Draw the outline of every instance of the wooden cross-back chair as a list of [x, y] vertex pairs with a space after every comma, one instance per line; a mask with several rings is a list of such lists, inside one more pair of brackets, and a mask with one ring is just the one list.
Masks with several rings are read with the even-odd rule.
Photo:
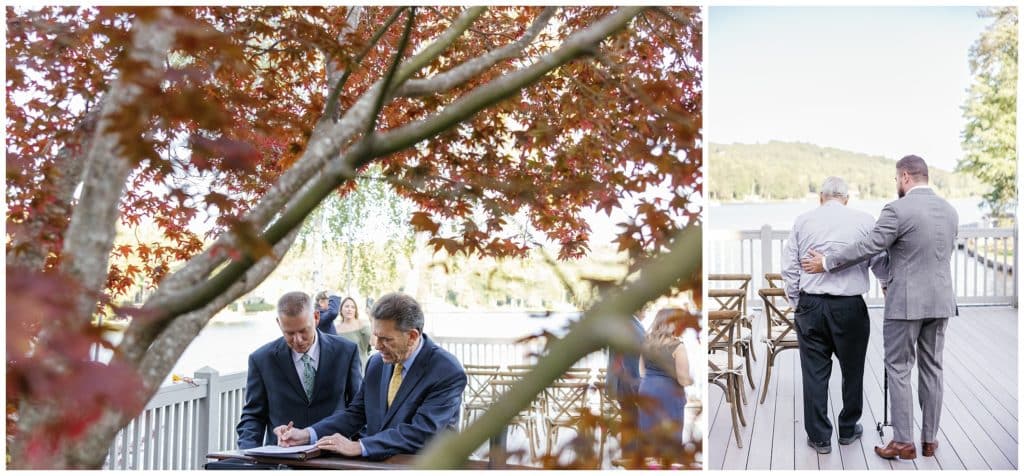
[[589, 382], [591, 375], [591, 369], [583, 367], [573, 367], [566, 370], [562, 375], [558, 377], [558, 381], [569, 382], [582, 381]]
[[[532, 460], [536, 458], [540, 436], [537, 421], [538, 408], [535, 401], [527, 408], [517, 413], [508, 423], [508, 427], [517, 427], [522, 428], [527, 437]], [[489, 382], [492, 395], [495, 401], [502, 395], [510, 391], [513, 387], [521, 378], [524, 373], [512, 372], [497, 372], [494, 379]]]
[[767, 348], [766, 353], [768, 358], [765, 368], [765, 376], [759, 403], [763, 403], [766, 397], [772, 369], [779, 353], [786, 350], [799, 348], [797, 333], [794, 321], [790, 318], [792, 314], [784, 289], [780, 287], [761, 288], [758, 293], [762, 300], [766, 323], [766, 335], [764, 340]]
[[[708, 274], [708, 281], [728, 282], [730, 287], [722, 291], [714, 291], [709, 288], [709, 298], [715, 301], [721, 310], [739, 310], [741, 314], [740, 320], [741, 326], [737, 339], [740, 352], [747, 360], [749, 368], [751, 359], [757, 361], [757, 354], [754, 350], [754, 328], [752, 315], [748, 312], [748, 298], [750, 291], [751, 274], [746, 274], [734, 273], [730, 274]], [[754, 388], [753, 380], [749, 379], [750, 386]]]
[[509, 372], [526, 373], [533, 370], [537, 366], [534, 364], [511, 364], [506, 366]]
[[746, 424], [742, 411], [742, 375], [745, 371], [743, 362], [735, 355], [736, 348], [735, 341], [741, 315], [739, 310], [714, 310], [708, 312], [708, 379], [709, 383], [720, 387], [725, 394], [726, 400], [730, 407], [732, 422], [732, 428], [738, 447], [742, 448], [742, 441], [739, 426]]
[[590, 387], [589, 383], [585, 381], [576, 381], [574, 382], [555, 382], [548, 385], [544, 390], [544, 419], [546, 430], [546, 446], [549, 452], [553, 452], [557, 444], [559, 428], [569, 428], [579, 433], [580, 431], [578, 427], [580, 416], [584, 410], [589, 408], [588, 401], [588, 391]]
[[499, 369], [498, 365], [490, 366], [465, 365], [467, 381], [463, 396], [463, 416], [462, 425], [463, 431], [477, 415], [486, 411], [493, 402], [492, 388], [490, 382], [495, 379]]
[[717, 302], [721, 309], [735, 309], [741, 311], [743, 316], [747, 316], [747, 292], [749, 289], [749, 285], [752, 278], [750, 274], [730, 273], [725, 274], [721, 273], [717, 274], [713, 273], [708, 275], [708, 281], [717, 281], [736, 282], [729, 287], [744, 291], [743, 295], [733, 296], [729, 296], [724, 299], [720, 299], [712, 297]]
[[[709, 298], [716, 300], [721, 306], [721, 310], [734, 310], [741, 313], [739, 319], [735, 341], [737, 353], [744, 357], [747, 369], [752, 368], [752, 359], [756, 359], [753, 343], [753, 328], [752, 321], [746, 311], [746, 297], [747, 291], [744, 284], [744, 288], [720, 289], [711, 289], [707, 290]], [[756, 387], [752, 377], [748, 371], [747, 380], [752, 390]]]
[[603, 455], [608, 436], [611, 434], [618, 434], [622, 420], [622, 415], [620, 406], [618, 401], [608, 395], [606, 388], [606, 381], [600, 378], [594, 385], [595, 391], [599, 394], [600, 408], [600, 415], [602, 420], [606, 425], [601, 433], [599, 444], [599, 454]]

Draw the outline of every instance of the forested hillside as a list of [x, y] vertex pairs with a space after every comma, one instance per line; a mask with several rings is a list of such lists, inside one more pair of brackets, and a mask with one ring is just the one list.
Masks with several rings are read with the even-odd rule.
[[[710, 144], [707, 170], [709, 198], [720, 201], [738, 201], [756, 199], [773, 200], [803, 198], [809, 193], [817, 193], [821, 183], [828, 175], [838, 175], [850, 184], [851, 195], [866, 199], [895, 197], [895, 159], [869, 155], [810, 144], [772, 141], [764, 144]], [[934, 168], [930, 169], [931, 184], [946, 198], [979, 197], [984, 193], [984, 186], [973, 177]]]

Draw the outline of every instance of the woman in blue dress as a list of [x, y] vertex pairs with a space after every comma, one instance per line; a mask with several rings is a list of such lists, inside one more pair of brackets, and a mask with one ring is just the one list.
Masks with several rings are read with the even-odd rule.
[[644, 371], [639, 388], [639, 428], [642, 438], [651, 442], [662, 440], [670, 431], [674, 441], [673, 445], [681, 445], [686, 397], [684, 387], [692, 383], [686, 351], [680, 338], [684, 329], [683, 320], [686, 313], [681, 309], [662, 309], [657, 314], [646, 336], [642, 352], [642, 363]]

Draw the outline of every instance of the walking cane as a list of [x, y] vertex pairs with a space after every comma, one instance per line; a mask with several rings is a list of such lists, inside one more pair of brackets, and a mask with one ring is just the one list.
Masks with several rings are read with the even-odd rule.
[[876, 429], [880, 438], [884, 440], [884, 433], [883, 428], [891, 425], [888, 419], [888, 382], [887, 367], [884, 370], [884, 381], [883, 385], [884, 391], [883, 401], [884, 405], [883, 416], [883, 422], [876, 422]]

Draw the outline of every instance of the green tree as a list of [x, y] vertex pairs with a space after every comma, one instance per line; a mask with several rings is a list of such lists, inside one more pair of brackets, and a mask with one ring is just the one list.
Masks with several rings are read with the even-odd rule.
[[394, 282], [398, 276], [398, 267], [407, 265], [414, 250], [414, 234], [407, 217], [415, 210], [413, 204], [396, 193], [392, 185], [382, 177], [381, 168], [372, 164], [366, 171], [336, 193], [328, 196], [304, 223], [297, 241], [302, 250], [312, 249], [317, 261], [316, 268], [311, 271], [316, 289], [339, 289], [345, 296], [357, 292], [362, 295], [377, 294], [382, 288], [382, 284]]
[[979, 12], [979, 16], [994, 19], [970, 50], [970, 66], [974, 81], [969, 90], [969, 96], [963, 108], [964, 116], [967, 121], [962, 135], [964, 156], [958, 164], [958, 170], [970, 173], [990, 187], [984, 201], [994, 216], [1005, 216], [1014, 209], [1016, 200], [1015, 180], [1016, 152], [1015, 145], [1016, 126], [1017, 60], [1018, 56], [1017, 35], [1018, 14], [1016, 7], [985, 8]]

